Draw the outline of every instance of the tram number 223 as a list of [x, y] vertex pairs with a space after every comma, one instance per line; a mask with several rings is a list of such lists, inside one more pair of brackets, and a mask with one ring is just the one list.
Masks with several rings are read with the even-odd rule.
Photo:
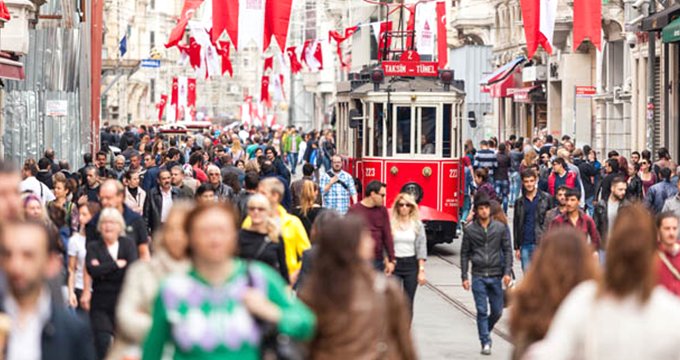
[[454, 169], [456, 168], [452, 169], [449, 169], [449, 178], [457, 178], [458, 176], [458, 169]]
[[365, 171], [365, 176], [368, 177], [375, 177], [376, 173], [376, 169], [374, 168], [366, 168]]

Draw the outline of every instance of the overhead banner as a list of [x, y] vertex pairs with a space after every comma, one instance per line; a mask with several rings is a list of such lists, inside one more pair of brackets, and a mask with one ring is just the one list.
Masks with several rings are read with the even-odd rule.
[[435, 42], [435, 35], [438, 24], [436, 14], [436, 2], [432, 2], [420, 3], [416, 8], [416, 17], [415, 22], [416, 40], [415, 44], [417, 52], [421, 55], [430, 56], [434, 56]]
[[238, 49], [240, 50], [248, 46], [249, 46], [252, 41], [260, 51], [263, 51], [264, 26], [265, 10], [265, 0], [240, 0], [239, 3], [238, 26]]

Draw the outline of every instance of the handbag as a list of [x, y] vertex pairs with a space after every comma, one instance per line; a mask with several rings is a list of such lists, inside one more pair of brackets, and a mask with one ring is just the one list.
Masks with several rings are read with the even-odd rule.
[[[265, 321], [261, 319], [255, 318], [256, 322], [262, 334], [262, 340], [260, 346], [261, 359], [270, 360], [303, 360], [305, 357], [301, 349], [289, 336], [279, 333], [276, 325]], [[247, 264], [247, 286], [254, 289], [254, 281], [251, 272], [250, 261]]]

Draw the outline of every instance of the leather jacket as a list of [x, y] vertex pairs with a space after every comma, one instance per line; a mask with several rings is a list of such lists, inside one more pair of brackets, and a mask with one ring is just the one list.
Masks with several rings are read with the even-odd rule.
[[[534, 227], [536, 244], [538, 244], [542, 236], [549, 226], [550, 224], [545, 222], [546, 213], [552, 208], [552, 200], [549, 194], [540, 190], [538, 190], [536, 195], [538, 199], [538, 202], [536, 210], [535, 229]], [[524, 237], [524, 223], [525, 217], [524, 200], [525, 198], [523, 194], [515, 202], [515, 210], [513, 224], [514, 250], [520, 250]]]
[[[593, 218], [597, 230], [600, 236], [600, 249], [605, 250], [608, 236], [609, 223], [608, 212], [608, 201], [599, 201], [594, 208]], [[630, 204], [629, 200], [624, 199], [619, 206], [619, 211]]]
[[475, 220], [465, 228], [461, 249], [461, 274], [463, 280], [467, 280], [469, 264], [471, 261], [472, 265], [471, 272], [473, 276], [490, 277], [500, 277], [504, 275], [510, 275], [513, 261], [512, 251], [509, 231], [506, 225], [495, 220], [491, 220], [486, 230]]

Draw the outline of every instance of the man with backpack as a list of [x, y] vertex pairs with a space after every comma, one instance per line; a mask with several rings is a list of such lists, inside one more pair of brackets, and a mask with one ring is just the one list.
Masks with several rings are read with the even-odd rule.
[[324, 207], [335, 210], [339, 213], [343, 215], [347, 212], [351, 204], [350, 198], [353, 204], [357, 202], [357, 193], [354, 185], [354, 181], [351, 175], [342, 169], [342, 160], [340, 156], [336, 155], [331, 158], [331, 170], [321, 176], [319, 185], [322, 193]]

